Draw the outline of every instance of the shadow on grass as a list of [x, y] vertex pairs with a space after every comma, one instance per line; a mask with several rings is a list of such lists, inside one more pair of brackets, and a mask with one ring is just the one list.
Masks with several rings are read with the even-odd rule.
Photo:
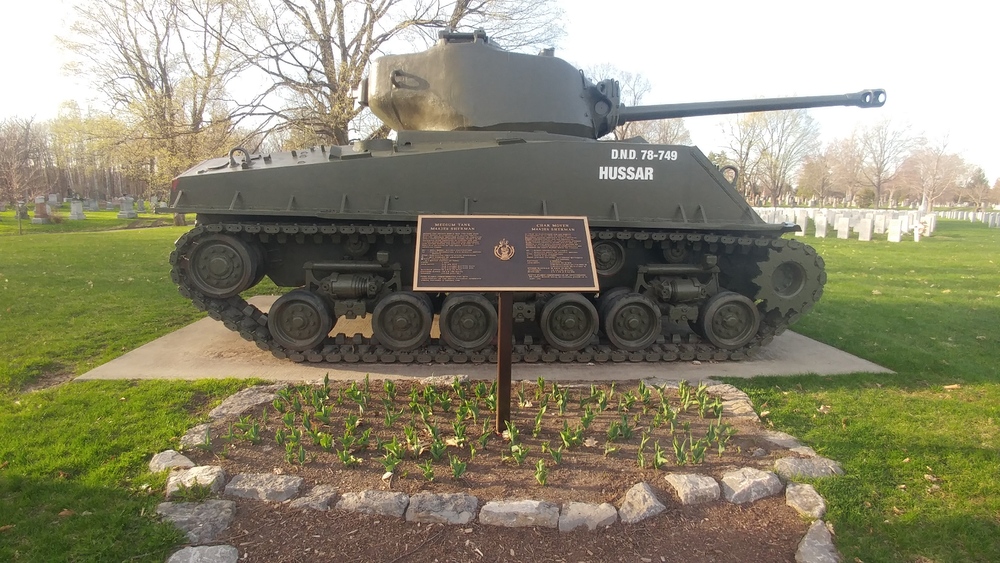
[[145, 561], [162, 563], [175, 548], [186, 541], [183, 534], [172, 525], [157, 522], [154, 510], [160, 496], [141, 493], [131, 494], [123, 489], [86, 485], [66, 479], [45, 480], [0, 472], [0, 536], [0, 561]]

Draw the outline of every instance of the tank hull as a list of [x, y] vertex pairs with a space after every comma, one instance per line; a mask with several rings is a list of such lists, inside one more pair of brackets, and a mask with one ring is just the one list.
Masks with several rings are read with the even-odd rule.
[[[198, 213], [198, 226], [179, 240], [171, 258], [173, 279], [192, 302], [265, 350], [298, 361], [490, 361], [495, 345], [495, 301], [492, 296], [473, 294], [422, 294], [411, 291], [416, 225], [419, 214], [588, 216], [601, 288], [595, 295], [524, 293], [515, 297], [515, 359], [523, 361], [646, 361], [742, 359], [749, 356], [809, 309], [822, 293], [825, 276], [823, 261], [809, 247], [780, 237], [794, 226], [767, 224], [760, 219], [715, 166], [696, 147], [596, 141], [545, 133], [467, 131], [463, 132], [405, 132], [395, 141], [380, 140], [348, 147], [319, 147], [304, 151], [204, 161], [176, 179], [170, 203], [176, 213]], [[239, 295], [266, 276], [289, 291], [267, 315], [246, 303]], [[334, 330], [338, 318], [372, 317], [372, 336], [348, 336]], [[430, 339], [430, 326], [436, 317], [442, 338]]]

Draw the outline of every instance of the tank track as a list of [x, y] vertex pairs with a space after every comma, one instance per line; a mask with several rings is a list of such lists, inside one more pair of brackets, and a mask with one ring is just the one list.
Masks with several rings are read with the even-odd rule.
[[[812, 248], [797, 241], [768, 236], [742, 237], [703, 233], [608, 230], [592, 230], [593, 239], [672, 241], [693, 247], [707, 244], [710, 251], [725, 256], [743, 256], [755, 261], [758, 271], [755, 280], [732, 280], [730, 288], [744, 293], [761, 302], [762, 318], [758, 332], [748, 344], [733, 350], [717, 348], [693, 335], [675, 336], [671, 341], [661, 338], [644, 350], [632, 351], [617, 349], [601, 335], [600, 343], [574, 352], [561, 352], [542, 343], [514, 342], [512, 362], [575, 363], [702, 361], [744, 360], [752, 357], [812, 307], [822, 294], [822, 286], [826, 278], [823, 261]], [[388, 350], [369, 337], [341, 334], [328, 336], [322, 345], [307, 351], [289, 350], [273, 341], [267, 325], [267, 315], [238, 295], [224, 299], [208, 297], [190, 285], [182, 265], [199, 239], [217, 233], [252, 236], [262, 233], [284, 233], [285, 244], [294, 244], [296, 237], [304, 235], [367, 232], [385, 236], [395, 234], [413, 234], [411, 227], [374, 227], [370, 225], [312, 225], [276, 223], [272, 224], [233, 222], [199, 225], [179, 238], [170, 256], [171, 278], [178, 286], [180, 294], [189, 299], [195, 307], [276, 357], [297, 362], [322, 363], [496, 363], [496, 351], [488, 348], [472, 353], [452, 349], [434, 339], [420, 348], [409, 352]], [[785, 259], [798, 259], [813, 277], [795, 306], [768, 304], [772, 293], [751, 284], [774, 267], [768, 264], [780, 255]]]

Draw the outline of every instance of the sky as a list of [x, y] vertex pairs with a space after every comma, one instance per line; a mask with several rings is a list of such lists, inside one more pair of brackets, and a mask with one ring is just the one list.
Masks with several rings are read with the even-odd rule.
[[[820, 125], [824, 143], [850, 135], [853, 130], [886, 118], [935, 144], [947, 141], [949, 150], [983, 168], [992, 184], [1000, 175], [1000, 107], [997, 102], [997, 59], [1000, 54], [995, 27], [1000, 15], [1000, 4], [978, 0], [954, 0], [944, 3], [879, 1], [844, 3], [774, 0], [719, 0], [695, 2], [668, 2], [664, 0], [558, 0], [565, 12], [563, 37], [556, 45], [556, 55], [584, 69], [608, 62], [625, 71], [643, 74], [653, 86], [643, 101], [650, 104], [747, 98], [839, 94], [877, 87], [887, 90], [887, 102], [882, 109], [828, 108], [809, 110]], [[54, 117], [62, 100], [78, 99], [85, 108], [88, 95], [86, 83], [62, 72], [66, 60], [54, 38], [66, 29], [74, 0], [34, 0], [7, 5], [0, 21], [0, 52], [5, 53], [0, 101], [0, 117], [15, 115], [43, 120]], [[726, 144], [720, 117], [686, 118], [694, 143], [707, 153]]]

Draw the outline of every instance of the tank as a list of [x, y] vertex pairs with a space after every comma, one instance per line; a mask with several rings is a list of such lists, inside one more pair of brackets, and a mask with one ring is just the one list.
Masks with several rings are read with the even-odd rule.
[[[194, 166], [173, 180], [170, 207], [175, 213], [197, 213], [196, 227], [179, 238], [170, 257], [172, 279], [193, 305], [275, 356], [301, 362], [495, 362], [496, 295], [464, 292], [422, 293], [412, 291], [417, 216], [427, 215], [587, 216], [600, 286], [599, 293], [515, 293], [513, 362], [561, 362], [737, 360], [749, 357], [809, 311], [821, 296], [826, 278], [823, 259], [808, 245], [782, 237], [797, 226], [763, 222], [727, 178], [697, 147], [598, 140], [624, 122], [679, 117], [828, 106], [880, 107], [885, 101], [883, 89], [842, 95], [624, 107], [615, 80], [592, 81], [548, 50], [536, 55], [509, 53], [492, 45], [485, 33], [442, 33], [436, 45], [421, 53], [380, 57], [357, 92], [358, 100], [395, 131], [397, 137], [269, 154], [253, 154], [241, 148]], [[265, 314], [242, 297], [266, 276], [285, 291]], [[356, 334], [357, 322], [370, 323], [367, 330]]]

